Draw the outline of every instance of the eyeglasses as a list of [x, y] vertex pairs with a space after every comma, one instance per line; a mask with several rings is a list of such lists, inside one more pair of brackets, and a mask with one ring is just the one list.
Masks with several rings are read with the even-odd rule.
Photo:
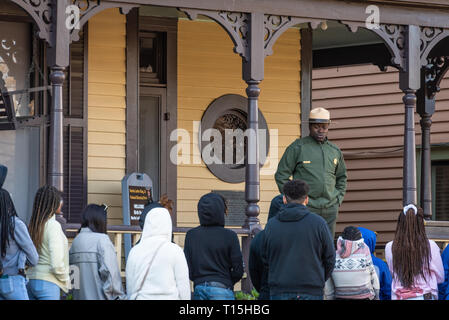
[[104, 208], [104, 210], [107, 214], [108, 206], [108, 205], [103, 203], [102, 205]]

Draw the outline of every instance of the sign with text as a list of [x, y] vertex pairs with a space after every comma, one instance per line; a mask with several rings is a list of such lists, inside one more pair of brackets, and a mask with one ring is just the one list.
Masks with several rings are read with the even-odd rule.
[[148, 203], [152, 202], [151, 188], [147, 189], [147, 187], [137, 186], [129, 186], [128, 193], [129, 191], [129, 195], [130, 225], [139, 225], [139, 220], [144, 208]]
[[[152, 197], [153, 195], [153, 184], [151, 179], [146, 173], [132, 173], [125, 176], [122, 180], [122, 199], [123, 221], [124, 225], [139, 225], [139, 220], [145, 206], [153, 201]], [[124, 237], [125, 254], [126, 260], [131, 248], [131, 234], [125, 234]]]

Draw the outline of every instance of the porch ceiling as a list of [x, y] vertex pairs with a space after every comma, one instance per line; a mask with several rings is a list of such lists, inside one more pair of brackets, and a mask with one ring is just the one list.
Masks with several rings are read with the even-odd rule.
[[381, 39], [374, 33], [367, 29], [359, 28], [357, 32], [354, 33], [348, 30], [346, 26], [340, 23], [333, 21], [327, 21], [328, 28], [325, 31], [320, 28], [315, 29], [313, 32], [313, 40], [312, 44], [313, 50], [336, 48], [367, 45], [383, 43]]

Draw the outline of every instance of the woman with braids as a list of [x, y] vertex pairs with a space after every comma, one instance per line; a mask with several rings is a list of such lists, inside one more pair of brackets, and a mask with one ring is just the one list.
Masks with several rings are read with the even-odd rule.
[[61, 288], [66, 294], [70, 288], [68, 245], [68, 241], [62, 230], [60, 223], [56, 221], [55, 214], [60, 213], [62, 205], [61, 193], [55, 188], [51, 186], [43, 186], [37, 191], [34, 202], [32, 215], [29, 227], [31, 237], [39, 253], [39, 261], [36, 266], [28, 270], [27, 274], [30, 280], [27, 286], [29, 296], [31, 300], [59, 300]]
[[123, 291], [122, 282], [115, 249], [107, 233], [107, 205], [90, 204], [83, 210], [82, 217], [81, 228], [78, 234], [73, 241], [69, 254], [70, 265], [76, 266], [77, 274], [73, 288], [73, 296], [74, 300], [110, 300], [125, 299], [126, 297]]
[[444, 282], [444, 271], [440, 254], [440, 249], [434, 241], [428, 239], [425, 232], [423, 210], [411, 204], [403, 208], [399, 215], [394, 240], [388, 243], [385, 248], [386, 260], [393, 277], [392, 286], [392, 300], [438, 300], [438, 289], [437, 284]]
[[17, 215], [13, 202], [8, 191], [2, 188], [3, 183], [6, 177], [7, 167], [0, 165], [0, 300], [29, 300], [26, 288], [26, 280], [24, 270], [26, 264], [32, 266], [36, 265], [39, 257], [36, 249], [31, 239], [25, 224]]

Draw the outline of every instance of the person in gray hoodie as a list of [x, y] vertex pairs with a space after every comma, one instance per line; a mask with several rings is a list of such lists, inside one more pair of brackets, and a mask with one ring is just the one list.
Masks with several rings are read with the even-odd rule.
[[35, 266], [39, 258], [38, 253], [31, 239], [27, 228], [24, 222], [18, 217], [12, 200], [8, 191], [2, 188], [4, 182], [7, 174], [7, 167], [0, 165], [0, 300], [29, 300], [26, 287], [26, 280], [24, 269], [27, 266]]
[[82, 215], [82, 222], [80, 232], [75, 238], [69, 252], [69, 261], [71, 269], [74, 273], [73, 278], [74, 283], [72, 284], [74, 300], [114, 300], [126, 298], [123, 288], [120, 271], [118, 265], [115, 249], [107, 233], [107, 207], [104, 205], [89, 204], [85, 209]]

